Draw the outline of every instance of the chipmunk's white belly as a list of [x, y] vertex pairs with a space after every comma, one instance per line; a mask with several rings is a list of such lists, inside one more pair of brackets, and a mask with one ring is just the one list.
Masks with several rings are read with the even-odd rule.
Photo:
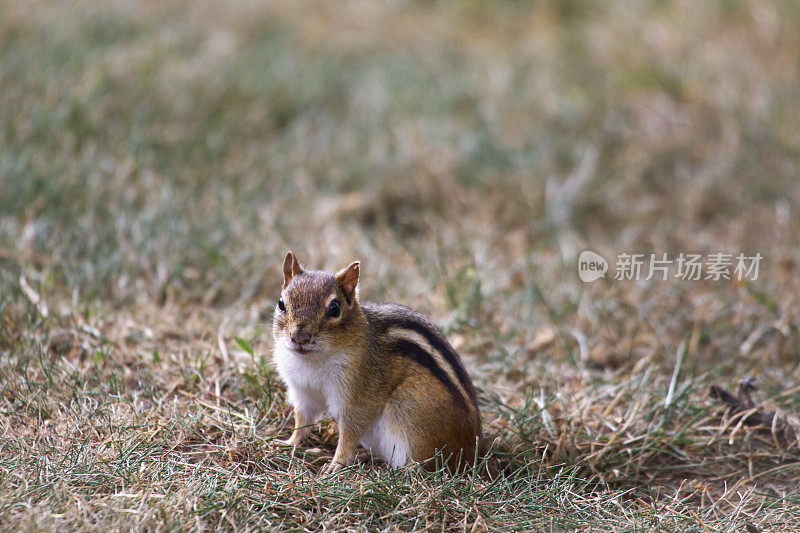
[[[302, 409], [307, 417], [315, 422], [324, 412], [338, 422], [344, 409], [344, 391], [342, 385], [344, 368], [342, 355], [335, 354], [313, 357], [298, 356], [281, 343], [276, 343], [273, 356], [279, 374], [287, 386], [289, 400], [295, 409]], [[371, 428], [366, 431], [360, 442], [363, 446], [392, 467], [404, 466], [410, 456], [410, 449], [406, 438], [395, 429], [384, 411]]]
[[407, 461], [410, 455], [409, 446], [407, 440], [401, 433], [395, 430], [385, 412], [384, 412], [378, 420], [365, 434], [361, 440], [361, 444], [372, 453], [388, 464], [393, 468], [403, 466]]
[[342, 385], [343, 356], [336, 354], [326, 354], [322, 356], [299, 356], [278, 342], [275, 347], [274, 354], [274, 359], [279, 374], [287, 386], [289, 402], [296, 408], [304, 410], [308, 417], [315, 421], [324, 413], [326, 413], [338, 422], [344, 407], [344, 393]]

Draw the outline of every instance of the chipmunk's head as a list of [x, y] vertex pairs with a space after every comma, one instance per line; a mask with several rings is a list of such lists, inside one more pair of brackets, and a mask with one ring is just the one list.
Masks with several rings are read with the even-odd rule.
[[320, 271], [303, 270], [292, 252], [287, 252], [283, 266], [284, 281], [280, 297], [277, 303], [273, 325], [273, 333], [276, 344], [280, 343], [295, 354], [304, 356], [333, 351], [352, 342], [353, 328], [362, 317], [357, 300], [357, 288], [360, 266], [360, 262], [354, 262], [336, 274]]

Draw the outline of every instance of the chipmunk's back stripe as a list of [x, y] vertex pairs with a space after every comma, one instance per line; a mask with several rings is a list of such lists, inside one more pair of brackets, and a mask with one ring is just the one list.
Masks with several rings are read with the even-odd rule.
[[463, 396], [447, 374], [436, 362], [432, 355], [426, 350], [414, 342], [400, 338], [395, 341], [395, 349], [402, 355], [410, 358], [431, 372], [449, 391], [455, 403], [460, 407], [467, 409], [467, 405]]
[[395, 328], [412, 331], [422, 336], [430, 345], [432, 349], [441, 354], [448, 365], [453, 370], [462, 389], [466, 392], [469, 399], [473, 406], [477, 405], [477, 399], [475, 391], [465, 369], [462, 364], [458, 355], [455, 351], [438, 331], [433, 331], [431, 327], [415, 320], [404, 318], [392, 318], [387, 325], [391, 328]]
[[424, 337], [415, 331], [402, 328], [391, 328], [387, 331], [389, 336], [396, 339], [403, 339], [417, 345], [431, 356], [438, 367], [442, 369], [449, 379], [455, 386], [465, 403], [469, 402], [470, 398], [467, 392], [458, 379], [456, 374], [453, 369], [445, 359], [442, 354], [432, 347]]

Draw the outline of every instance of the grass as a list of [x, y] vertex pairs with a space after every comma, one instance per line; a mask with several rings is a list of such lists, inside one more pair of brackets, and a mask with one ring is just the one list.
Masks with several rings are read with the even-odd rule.
[[[793, 2], [507, 2], [275, 5], [175, 1], [141, 5], [122, 2], [0, 3], [0, 490], [0, 523], [5, 530], [250, 529], [742, 531], [792, 531], [800, 521], [800, 329], [797, 234], [800, 162], [797, 8]], [[335, 427], [327, 420], [314, 429], [313, 447], [293, 452], [274, 443], [288, 434], [292, 414], [270, 361], [270, 322], [283, 256], [289, 247], [312, 267], [334, 269], [362, 259], [362, 298], [403, 303], [431, 315], [462, 354], [476, 385], [497, 478], [424, 472], [412, 466], [392, 471], [368, 459], [333, 480], [315, 475], [335, 448]], [[579, 281], [575, 264], [585, 248], [611, 259], [622, 253], [762, 253], [760, 277], [753, 281]], [[708, 392], [713, 385], [732, 392], [727, 404]]]

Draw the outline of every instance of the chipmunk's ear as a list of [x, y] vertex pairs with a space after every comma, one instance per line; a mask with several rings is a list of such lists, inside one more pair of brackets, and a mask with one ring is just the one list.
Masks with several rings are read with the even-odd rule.
[[336, 279], [340, 286], [349, 304], [351, 304], [357, 295], [357, 290], [360, 268], [360, 261], [355, 261], [347, 267], [336, 274]]
[[286, 287], [294, 276], [303, 272], [301, 267], [294, 254], [290, 250], [286, 256], [283, 265], [283, 269], [284, 279], [283, 288], [287, 288]]

